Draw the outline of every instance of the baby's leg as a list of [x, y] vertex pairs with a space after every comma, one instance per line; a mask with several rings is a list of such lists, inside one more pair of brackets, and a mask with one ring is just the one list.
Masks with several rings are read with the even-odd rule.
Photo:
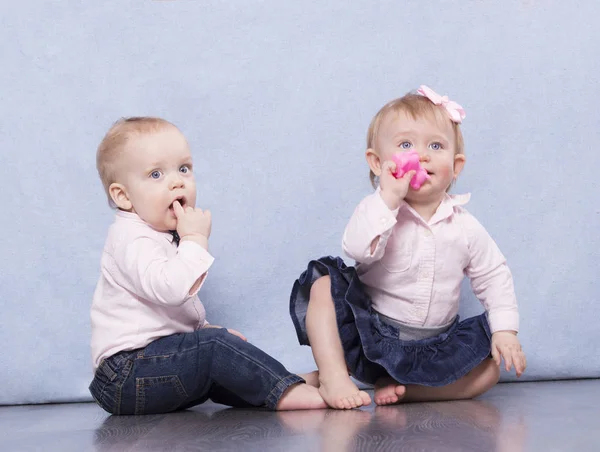
[[430, 387], [418, 385], [401, 385], [389, 378], [378, 381], [376, 385], [375, 400], [378, 405], [384, 405], [394, 403], [405, 402], [446, 401], [451, 400], [470, 399], [478, 396], [489, 390], [498, 382], [500, 374], [499, 368], [492, 359], [487, 359], [462, 378], [448, 385], [440, 387]]
[[371, 400], [367, 393], [359, 390], [349, 377], [342, 346], [338, 331], [334, 304], [331, 295], [330, 276], [324, 276], [315, 281], [311, 288], [310, 299], [306, 316], [306, 328], [312, 350], [319, 372], [319, 392], [330, 407], [340, 409], [349, 409], [370, 404]]
[[222, 403], [232, 406], [262, 406], [272, 409], [294, 410], [299, 409], [321, 409], [327, 407], [317, 389], [302, 382], [301, 378], [289, 372], [282, 364], [260, 349], [223, 329], [204, 328], [192, 333], [188, 333], [183, 336], [177, 334], [171, 341], [178, 349], [178, 368], [182, 369], [178, 376], [185, 390], [193, 399], [186, 407], [193, 406], [195, 400], [200, 404], [208, 398], [218, 403]]
[[317, 371], [312, 371], [312, 372], [304, 374], [298, 374], [299, 376], [305, 380], [308, 385], [318, 388], [320, 386], [319, 377], [319, 372]]
[[324, 409], [328, 407], [316, 387], [303, 383], [299, 383], [289, 387], [280, 398], [275, 409], [279, 411], [290, 410]]

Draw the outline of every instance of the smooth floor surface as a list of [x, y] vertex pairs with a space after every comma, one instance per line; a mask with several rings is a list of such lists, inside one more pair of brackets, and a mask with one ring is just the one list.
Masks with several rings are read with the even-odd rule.
[[401, 405], [388, 407], [371, 406], [360, 410], [344, 411], [329, 410], [286, 412], [232, 409], [210, 403], [182, 412], [164, 415], [112, 417], [93, 403], [0, 407], [0, 451], [299, 451], [496, 451], [509, 452], [532, 451], [600, 451], [600, 380], [501, 384], [479, 399], [468, 401]]

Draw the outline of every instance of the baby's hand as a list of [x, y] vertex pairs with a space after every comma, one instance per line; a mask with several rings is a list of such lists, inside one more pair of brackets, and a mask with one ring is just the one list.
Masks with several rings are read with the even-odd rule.
[[247, 338], [241, 333], [233, 329], [227, 329], [227, 330], [229, 333], [238, 337], [245, 341], [247, 341]]
[[393, 174], [396, 170], [396, 163], [392, 161], [385, 161], [382, 166], [382, 172], [380, 176], [380, 180], [381, 196], [384, 201], [390, 210], [394, 210], [398, 208], [401, 202], [407, 195], [409, 188], [410, 181], [415, 174], [414, 170], [409, 171], [400, 178], [396, 179]]
[[182, 241], [183, 240], [194, 240], [206, 248], [211, 231], [211, 214], [209, 210], [203, 211], [198, 208], [193, 208], [188, 206], [184, 209], [178, 201], [174, 201], [173, 206], [174, 212], [177, 219], [177, 231]]
[[514, 365], [517, 377], [520, 377], [526, 368], [526, 358], [515, 332], [509, 331], [498, 331], [492, 334], [492, 356], [497, 365], [500, 366], [502, 357], [504, 359], [506, 371], [510, 371], [513, 365]]
[[[247, 338], [241, 333], [233, 329], [227, 329], [227, 330], [229, 333], [238, 337], [245, 341], [247, 341]], [[208, 324], [203, 327], [205, 328], [217, 328], [221, 329], [224, 328], [224, 327], [217, 325]]]

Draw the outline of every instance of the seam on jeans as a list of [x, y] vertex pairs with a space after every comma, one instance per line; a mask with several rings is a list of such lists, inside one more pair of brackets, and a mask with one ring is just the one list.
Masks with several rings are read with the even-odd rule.
[[127, 359], [122, 371], [122, 378], [120, 382], [116, 386], [116, 407], [115, 414], [119, 415], [121, 412], [122, 388], [124, 384], [128, 378], [131, 370], [133, 366], [133, 361]]
[[213, 339], [231, 350], [235, 351], [246, 358], [251, 361], [256, 365], [267, 372], [270, 376], [275, 378], [280, 379], [280, 376], [274, 373], [268, 368], [264, 366], [260, 362], [256, 360], [250, 355], [248, 355], [239, 349], [234, 347], [222, 340], [218, 337]]
[[171, 383], [177, 393], [182, 400], [178, 405], [189, 398], [188, 394], [178, 375], [165, 375], [167, 376], [145, 377], [136, 378], [136, 393], [135, 414], [138, 415], [145, 414], [146, 396], [145, 388], [157, 384], [162, 385], [165, 383]]
[[102, 405], [99, 401], [94, 395], [93, 393], [91, 394], [93, 399], [98, 406], [102, 407]]
[[137, 355], [136, 360], [147, 360], [157, 358], [170, 358], [174, 356], [176, 354], [174, 353], [170, 354], [164, 355], [140, 356], [138, 356]]
[[141, 407], [145, 407], [146, 403], [145, 396], [145, 392], [143, 389], [143, 384], [139, 384], [142, 379], [136, 377], [136, 394], [135, 409], [134, 414], [138, 415], [139, 414], [145, 410], [141, 409], [139, 408]]
[[[95, 382], [100, 385], [100, 390], [99, 397], [97, 397], [101, 400], [104, 400], [105, 391], [109, 383], [107, 380], [107, 382], [103, 382], [96, 377], [96, 375], [94, 375], [94, 379], [90, 385], [90, 392], [92, 396], [96, 401], [100, 407], [104, 409], [104, 403], [102, 403], [97, 399], [96, 398], [92, 392], [91, 389]], [[105, 410], [108, 411], [110, 410]]]
[[157, 383], [160, 384], [175, 382], [178, 394], [185, 398], [189, 397], [189, 396], [177, 373], [172, 375], [159, 376], [145, 377], [141, 377], [136, 379], [136, 381], [140, 387], [152, 386]]

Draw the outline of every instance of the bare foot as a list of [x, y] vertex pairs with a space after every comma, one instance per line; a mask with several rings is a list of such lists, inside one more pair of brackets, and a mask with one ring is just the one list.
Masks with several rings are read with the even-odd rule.
[[320, 385], [318, 391], [329, 406], [336, 409], [351, 409], [370, 404], [371, 400], [370, 396], [365, 392], [360, 390], [352, 381], [348, 375], [342, 375], [328, 380], [320, 379]]
[[288, 388], [281, 397], [277, 405], [276, 410], [295, 410], [318, 409], [326, 409], [328, 406], [320, 394], [318, 389], [307, 384], [299, 383]]
[[378, 380], [375, 385], [374, 399], [377, 405], [388, 405], [400, 402], [406, 393], [406, 387], [397, 383], [396, 381], [387, 377]]
[[319, 379], [319, 372], [317, 371], [312, 371], [312, 372], [305, 374], [298, 374], [299, 376], [305, 380], [308, 385], [318, 388], [320, 386]]

